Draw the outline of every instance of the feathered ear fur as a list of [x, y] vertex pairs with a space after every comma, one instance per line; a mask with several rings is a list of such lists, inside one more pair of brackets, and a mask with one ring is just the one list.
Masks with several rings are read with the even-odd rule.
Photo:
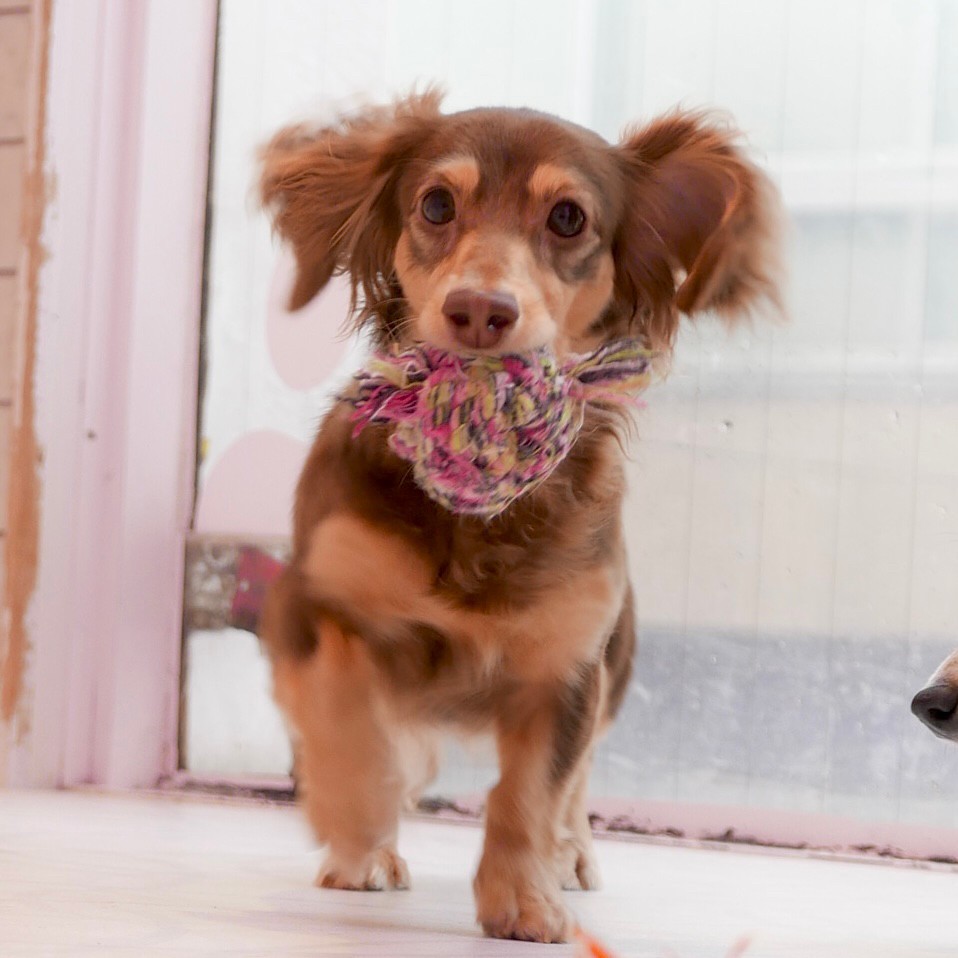
[[654, 345], [667, 348], [674, 338], [680, 315], [712, 309], [729, 318], [747, 311], [764, 300], [781, 312], [779, 254], [781, 213], [777, 191], [767, 177], [745, 157], [736, 144], [737, 135], [701, 114], [674, 112], [628, 134], [614, 150], [626, 181], [626, 207], [614, 247], [617, 293]]
[[289, 308], [298, 310], [320, 291], [334, 274], [349, 272], [352, 284], [354, 308], [360, 295], [367, 306], [389, 297], [394, 251], [402, 227], [394, 193], [400, 165], [432, 131], [440, 113], [441, 93], [430, 91], [402, 99], [391, 106], [370, 108], [317, 131], [299, 125], [282, 130], [263, 148], [260, 193], [278, 232], [292, 247], [297, 263], [297, 274]]

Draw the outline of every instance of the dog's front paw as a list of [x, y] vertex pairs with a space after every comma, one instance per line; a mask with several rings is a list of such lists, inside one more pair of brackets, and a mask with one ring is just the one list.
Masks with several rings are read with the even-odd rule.
[[558, 943], [568, 941], [573, 927], [571, 916], [562, 901], [558, 884], [539, 874], [534, 877], [523, 877], [523, 868], [500, 870], [484, 861], [480, 865], [474, 884], [477, 903], [477, 918], [486, 935], [496, 938], [515, 939], [533, 942]]
[[584, 842], [570, 836], [561, 841], [558, 850], [558, 874], [563, 889], [569, 891], [581, 890], [585, 891], [598, 890], [601, 886], [601, 880], [597, 861], [592, 847], [591, 838]]
[[315, 881], [316, 887], [349, 890], [374, 891], [389, 889], [405, 890], [409, 888], [410, 878], [407, 864], [395, 849], [387, 846], [377, 849], [356, 863], [345, 862], [330, 850], [321, 866]]

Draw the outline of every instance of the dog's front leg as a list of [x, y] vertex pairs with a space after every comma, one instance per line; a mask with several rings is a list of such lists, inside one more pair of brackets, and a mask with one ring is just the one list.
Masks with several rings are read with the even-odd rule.
[[[273, 663], [277, 698], [291, 720], [297, 734], [297, 764], [301, 779], [303, 804], [318, 839], [328, 848], [315, 883], [323, 887], [365, 890], [409, 887], [408, 867], [395, 849], [404, 780], [394, 737], [379, 686], [377, 672], [361, 638], [345, 633], [331, 621], [316, 622], [320, 638], [313, 653], [301, 658], [278, 657]], [[279, 631], [296, 610], [277, 589], [267, 627]]]
[[508, 700], [496, 724], [501, 776], [488, 798], [484, 849], [474, 884], [479, 922], [488, 936], [543, 942], [563, 942], [571, 933], [571, 918], [563, 902], [560, 879], [556, 866], [562, 816], [566, 804], [570, 776], [577, 770], [592, 740], [600, 698], [600, 665], [588, 663], [568, 682], [523, 688]]

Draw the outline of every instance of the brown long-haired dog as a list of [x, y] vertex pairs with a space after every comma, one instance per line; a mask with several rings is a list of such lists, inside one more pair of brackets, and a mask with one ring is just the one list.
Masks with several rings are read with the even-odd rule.
[[[502, 776], [488, 797], [485, 845], [474, 884], [480, 923], [488, 935], [551, 942], [566, 940], [571, 924], [560, 890], [598, 886], [585, 798], [593, 742], [616, 713], [627, 686], [636, 639], [620, 517], [624, 464], [614, 420], [592, 409], [573, 451], [549, 479], [492, 522], [451, 514], [423, 495], [387, 445], [388, 429], [371, 426], [354, 438], [348, 408], [339, 403], [325, 418], [304, 469], [295, 502], [292, 563], [271, 593], [264, 616], [264, 637], [273, 661], [276, 696], [293, 729], [306, 811], [327, 854], [316, 882], [326, 887], [365, 889], [407, 886], [407, 868], [395, 849], [400, 808], [433, 773], [432, 733], [448, 727], [495, 736]], [[265, 149], [261, 189], [278, 231], [292, 247], [299, 267], [290, 307], [302, 306], [338, 272], [350, 274], [358, 317], [381, 343], [424, 341], [452, 350], [514, 352], [550, 345], [561, 356], [631, 332], [667, 350], [681, 314], [711, 309], [734, 316], [764, 297], [775, 301], [776, 198], [767, 180], [738, 150], [733, 133], [702, 115], [674, 113], [628, 133], [617, 146], [575, 125], [527, 110], [483, 109], [443, 116], [432, 92], [357, 114], [325, 129], [285, 129]]]

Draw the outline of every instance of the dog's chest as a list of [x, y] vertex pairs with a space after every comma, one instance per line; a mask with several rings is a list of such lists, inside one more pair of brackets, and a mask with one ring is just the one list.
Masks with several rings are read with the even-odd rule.
[[439, 568], [402, 533], [387, 531], [345, 511], [325, 517], [314, 530], [301, 565], [310, 593], [341, 613], [380, 646], [400, 657], [408, 653], [410, 663], [418, 656], [430, 667], [415, 679], [422, 680], [427, 672], [435, 678], [455, 679], [455, 671], [485, 676], [500, 675], [536, 681], [565, 677], [581, 663], [595, 659], [616, 621], [625, 591], [624, 561], [618, 552], [571, 576], [557, 570], [552, 584], [527, 599], [519, 594], [514, 601], [480, 608], [456, 597], [456, 589], [443, 587]]

